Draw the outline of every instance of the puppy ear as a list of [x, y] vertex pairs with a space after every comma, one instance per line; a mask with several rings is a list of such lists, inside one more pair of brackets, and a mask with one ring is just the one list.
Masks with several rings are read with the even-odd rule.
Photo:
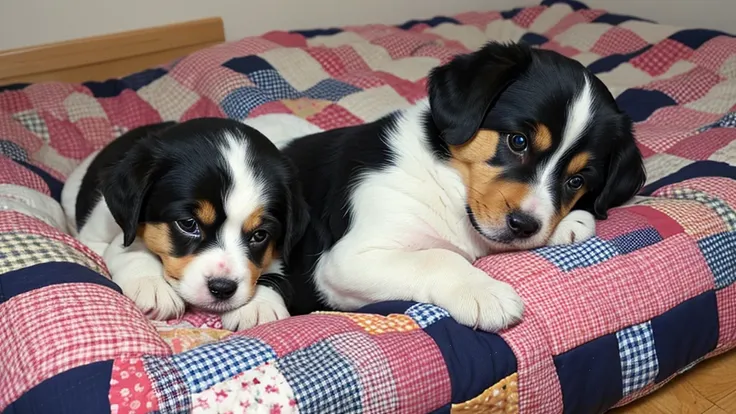
[[174, 124], [172, 123], [162, 123], [139, 128], [132, 130], [125, 135], [118, 138], [118, 140], [133, 140], [134, 144], [119, 161], [106, 168], [101, 174], [100, 189], [111, 214], [124, 233], [124, 247], [128, 246], [135, 240], [138, 225], [141, 218], [143, 202], [150, 189], [156, 166], [154, 151], [150, 143], [154, 136], [164, 128]]
[[304, 198], [300, 183], [296, 177], [296, 168], [289, 161], [289, 175], [288, 184], [286, 189], [287, 195], [287, 219], [283, 244], [281, 253], [284, 263], [288, 263], [291, 252], [304, 235], [310, 221], [310, 215], [308, 206]]
[[626, 125], [625, 137], [612, 149], [608, 164], [608, 169], [603, 188], [593, 195], [592, 206], [592, 212], [597, 219], [606, 219], [608, 210], [626, 203], [638, 193], [646, 182], [646, 174], [641, 153], [636, 145], [631, 129], [631, 121], [626, 117]]
[[513, 81], [518, 74], [522, 73], [531, 60], [531, 52], [528, 46], [521, 44], [503, 44], [492, 41], [476, 52], [455, 57], [450, 63], [435, 68], [430, 72], [428, 83], [428, 92], [432, 118], [444, 141], [451, 145], [461, 145], [472, 138], [481, 125], [486, 114], [493, 106], [500, 95]]

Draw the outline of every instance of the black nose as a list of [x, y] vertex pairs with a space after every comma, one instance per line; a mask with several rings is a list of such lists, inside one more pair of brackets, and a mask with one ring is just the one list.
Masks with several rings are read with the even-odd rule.
[[520, 212], [512, 212], [507, 217], [507, 226], [516, 237], [522, 238], [526, 238], [530, 237], [538, 232], [541, 224], [533, 217], [527, 214]]
[[222, 278], [216, 278], [208, 281], [207, 285], [210, 292], [215, 298], [222, 300], [228, 299], [233, 296], [238, 287], [237, 283], [231, 280]]

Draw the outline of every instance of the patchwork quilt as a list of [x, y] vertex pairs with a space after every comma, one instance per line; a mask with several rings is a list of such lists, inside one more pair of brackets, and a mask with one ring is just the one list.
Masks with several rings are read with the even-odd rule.
[[[736, 347], [736, 37], [716, 31], [673, 27], [590, 8], [579, 2], [546, 0], [538, 6], [504, 11], [474, 12], [393, 26], [375, 25], [292, 32], [273, 32], [207, 48], [164, 66], [104, 82], [22, 84], [0, 87], [0, 411], [12, 414], [31, 412], [99, 413], [242, 412], [293, 413], [598, 413], [647, 395], [698, 362]], [[324, 129], [359, 124], [405, 107], [425, 96], [427, 71], [457, 54], [472, 50], [491, 39], [523, 41], [582, 61], [610, 87], [620, 106], [632, 116], [650, 178], [638, 198], [598, 223], [598, 236], [581, 244], [485, 257], [476, 266], [516, 287], [527, 304], [524, 322], [498, 334], [479, 332], [456, 324], [443, 309], [428, 304], [404, 302], [378, 303], [354, 313], [315, 313], [235, 333], [224, 331], [217, 316], [190, 312], [179, 320], [150, 323], [120, 291], [100, 258], [68, 235], [58, 198], [64, 179], [82, 159], [126, 130], [148, 123], [211, 116], [245, 119], [273, 113], [293, 114]]]

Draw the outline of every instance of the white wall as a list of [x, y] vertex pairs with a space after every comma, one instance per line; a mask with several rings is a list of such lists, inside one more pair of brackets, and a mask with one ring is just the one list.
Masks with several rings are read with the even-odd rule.
[[[274, 0], [0, 0], [0, 50], [154, 26], [212, 16], [222, 16], [225, 22], [226, 37], [230, 40], [278, 29], [297, 29], [371, 23], [397, 23], [410, 19], [452, 14], [470, 10], [499, 10], [521, 5], [539, 4], [539, 0]], [[628, 14], [633, 14], [677, 25], [711, 27], [736, 33], [736, 0], [582, 0], [593, 6]]]

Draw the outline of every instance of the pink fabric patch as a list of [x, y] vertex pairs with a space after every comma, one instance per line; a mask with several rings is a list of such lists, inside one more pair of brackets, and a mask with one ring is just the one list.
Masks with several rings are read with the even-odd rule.
[[129, 90], [123, 90], [117, 97], [111, 98], [100, 98], [98, 100], [107, 115], [110, 125], [124, 127], [129, 130], [144, 125], [158, 123], [162, 121], [158, 112], [148, 103], [141, 98], [135, 91]]
[[706, 160], [715, 152], [721, 149], [736, 139], [736, 129], [730, 128], [714, 128], [684, 139], [667, 150], [667, 153], [691, 160]]
[[0, 183], [7, 184], [14, 184], [24, 186], [50, 196], [50, 190], [44, 180], [34, 172], [27, 168], [4, 156], [0, 156]]
[[158, 398], [144, 367], [143, 360], [139, 358], [129, 358], [131, 359], [114, 360], [110, 382], [110, 388], [108, 396], [111, 408], [111, 414], [144, 414], [159, 410]]

